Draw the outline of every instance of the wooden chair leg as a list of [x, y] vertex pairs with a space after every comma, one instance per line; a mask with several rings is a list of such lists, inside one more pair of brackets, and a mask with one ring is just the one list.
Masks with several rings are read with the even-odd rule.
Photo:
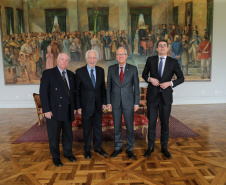
[[39, 125], [38, 123], [39, 128], [40, 126], [40, 118], [38, 114]]

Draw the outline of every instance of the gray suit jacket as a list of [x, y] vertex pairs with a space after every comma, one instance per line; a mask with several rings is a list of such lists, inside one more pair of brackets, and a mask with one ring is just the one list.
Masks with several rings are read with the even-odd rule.
[[107, 87], [107, 104], [112, 104], [112, 109], [119, 109], [122, 101], [122, 108], [125, 109], [133, 109], [135, 105], [139, 105], [139, 96], [140, 98], [139, 83], [138, 72], [136, 67], [132, 65], [128, 64], [126, 64], [124, 74], [123, 81], [121, 85], [119, 74], [119, 66], [120, 65], [117, 64], [110, 66], [108, 70]]

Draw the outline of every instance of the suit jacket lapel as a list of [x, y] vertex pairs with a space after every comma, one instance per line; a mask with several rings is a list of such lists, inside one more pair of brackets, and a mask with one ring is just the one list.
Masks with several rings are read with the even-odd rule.
[[126, 64], [124, 72], [123, 80], [122, 85], [123, 87], [127, 82], [127, 81], [129, 73], [129, 66], [130, 65]]
[[96, 68], [96, 82], [95, 89], [97, 87], [97, 83], [101, 82], [100, 81], [100, 75], [99, 68], [96, 67], [95, 70]]
[[159, 80], [158, 69], [158, 56], [156, 56], [156, 58], [153, 62], [153, 66], [156, 72], [156, 76], [158, 77]]
[[73, 78], [75, 77], [72, 75], [70, 75], [72, 74], [67, 72], [69, 83], [70, 96], [73, 92], [73, 88], [74, 84], [73, 85], [74, 81]]
[[119, 65], [117, 63], [115, 70], [115, 72], [116, 80], [119, 86], [121, 86], [120, 78], [119, 73]]
[[163, 72], [161, 80], [162, 81], [166, 75], [167, 74], [170, 63], [169, 59], [167, 56], [165, 63], [164, 71]]

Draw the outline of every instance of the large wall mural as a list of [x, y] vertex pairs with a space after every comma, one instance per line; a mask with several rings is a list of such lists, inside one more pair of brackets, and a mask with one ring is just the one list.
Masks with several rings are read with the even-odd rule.
[[211, 68], [212, 64], [211, 55], [212, 16], [213, 6], [213, 0], [143, 0], [139, 1], [131, 0], [111, 0], [105, 1], [85, 0], [49, 0], [48, 3], [44, 0], [20, 0], [16, 1], [10, 0], [2, 0], [0, 7], [1, 28], [2, 36], [3, 60], [0, 64], [4, 66], [5, 84], [38, 84], [44, 70], [55, 67], [58, 53], [63, 52], [68, 53], [71, 60], [68, 68], [74, 72], [78, 68], [86, 64], [85, 59], [85, 54], [88, 49], [93, 49], [97, 51], [99, 59], [97, 64], [105, 69], [106, 78], [109, 66], [116, 63], [116, 51], [118, 47], [123, 47], [127, 50], [129, 63], [137, 66], [139, 73], [140, 81], [144, 81], [141, 76], [147, 58], [157, 54], [156, 47], [157, 40], [163, 39], [167, 40], [170, 48], [167, 56], [177, 59], [185, 76], [186, 81], [211, 81]]

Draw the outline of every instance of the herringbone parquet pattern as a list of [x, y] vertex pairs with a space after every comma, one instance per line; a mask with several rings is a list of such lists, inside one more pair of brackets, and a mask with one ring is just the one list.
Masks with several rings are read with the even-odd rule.
[[62, 157], [63, 166], [59, 168], [54, 166], [50, 157], [48, 144], [44, 143], [33, 143], [11, 144], [11, 143], [33, 125], [37, 120], [35, 109], [0, 109], [0, 184], [7, 185], [41, 185], [79, 185], [86, 184], [107, 185], [111, 184], [124, 185], [132, 184], [136, 185], [145, 184], [188, 185], [226, 185], [226, 104], [220, 104], [218, 105], [197, 105], [173, 106], [172, 115], [200, 134], [202, 137], [192, 138], [186, 138], [170, 139], [169, 144], [169, 150], [172, 155], [172, 159], [168, 159], [163, 156], [160, 151], [160, 143], [158, 139], [156, 142], [155, 151], [149, 158], [145, 158], [143, 155], [147, 147], [146, 143], [142, 140], [136, 141], [134, 152], [136, 156], [133, 160], [128, 158], [125, 150], [115, 158], [108, 157], [114, 149], [113, 141], [103, 142], [103, 147], [109, 155], [105, 157], [100, 156], [92, 150], [92, 158], [88, 160], [83, 157], [83, 142], [73, 142], [73, 153], [77, 159], [76, 163], [69, 162], [66, 158]]

